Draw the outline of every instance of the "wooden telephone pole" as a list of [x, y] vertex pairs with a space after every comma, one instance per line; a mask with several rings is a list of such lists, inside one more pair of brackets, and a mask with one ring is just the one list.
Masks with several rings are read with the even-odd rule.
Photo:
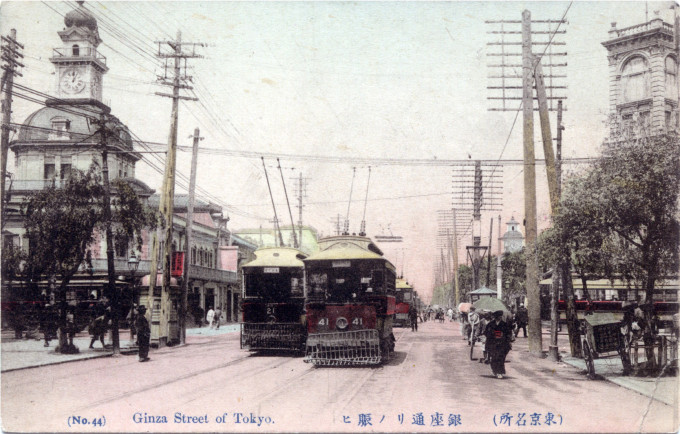
[[[489, 43], [500, 47], [500, 53], [490, 53], [489, 56], [500, 56], [500, 63], [489, 66], [501, 72], [497, 75], [489, 75], [492, 80], [502, 80], [487, 88], [493, 91], [500, 91], [501, 95], [488, 97], [489, 100], [500, 100], [503, 106], [488, 109], [500, 111], [514, 111], [505, 103], [509, 100], [521, 100], [523, 115], [524, 189], [525, 205], [526, 277], [527, 306], [529, 315], [529, 349], [531, 354], [542, 357], [542, 334], [540, 312], [540, 298], [537, 256], [534, 249], [537, 237], [537, 222], [535, 156], [534, 144], [533, 95], [534, 82], [536, 87], [550, 196], [551, 210], [555, 211], [559, 199], [558, 195], [548, 111], [552, 109], [552, 100], [566, 99], [566, 96], [555, 96], [553, 91], [567, 88], [555, 82], [567, 77], [560, 69], [566, 67], [566, 63], [555, 63], [552, 58], [559, 56], [566, 56], [566, 52], [553, 52], [554, 46], [564, 46], [565, 42], [552, 40], [557, 35], [562, 35], [567, 32], [558, 28], [565, 20], [542, 20], [532, 21], [530, 11], [524, 10], [521, 21], [487, 21], [487, 24], [500, 25], [500, 29], [495, 29], [487, 33], [500, 35], [501, 40]], [[544, 57], [548, 59], [549, 73], [544, 77], [540, 60]], [[533, 53], [533, 46], [543, 46], [542, 55], [538, 59]], [[513, 69], [522, 66], [521, 86], [517, 85], [517, 75]], [[544, 41], [532, 42], [532, 34], [546, 36], [550, 39]], [[544, 30], [536, 31], [532, 30], [533, 22], [548, 27]], [[506, 29], [508, 24], [514, 26], [521, 23], [521, 32]], [[509, 59], [521, 57], [522, 61], [521, 66]], [[522, 47], [521, 53], [512, 50], [512, 46]], [[521, 41], [512, 40], [517, 34], [521, 34]], [[544, 81], [545, 77], [549, 80], [548, 85]], [[515, 93], [521, 89], [521, 96]], [[551, 93], [548, 97], [546, 90]]]
[[2, 102], [2, 129], [0, 141], [1, 146], [0, 195], [0, 204], [2, 216], [2, 224], [4, 225], [6, 219], [5, 212], [7, 198], [5, 186], [6, 185], [8, 149], [9, 149], [9, 132], [15, 130], [10, 126], [11, 120], [11, 114], [12, 96], [14, 75], [23, 76], [16, 70], [17, 66], [21, 67], [25, 66], [16, 59], [24, 57], [19, 51], [25, 47], [16, 41], [16, 30], [11, 28], [10, 35], [6, 36], [2, 36], [2, 59], [4, 62], [2, 66], [3, 71], [2, 78], [2, 91], [4, 91]]
[[193, 229], [193, 215], [195, 199], [195, 190], [198, 150], [199, 141], [203, 139], [200, 135], [199, 127], [194, 129], [192, 154], [189, 191], [189, 196], [186, 219], [186, 229], [184, 255], [184, 263], [181, 290], [180, 313], [179, 319], [180, 333], [180, 344], [186, 344], [186, 321], [188, 298], [188, 273], [191, 262], [190, 254], [191, 254], [192, 233]]
[[[189, 100], [196, 101], [198, 98], [180, 96], [180, 89], [192, 90], [192, 87], [183, 83], [192, 79], [186, 75], [186, 61], [190, 58], [201, 58], [201, 56], [195, 53], [195, 47], [205, 45], [201, 43], [183, 42], [179, 30], [175, 41], [160, 41], [157, 57], [166, 59], [166, 74], [167, 72], [167, 60], [174, 59], [173, 74], [172, 81], [168, 79], [167, 74], [159, 78], [161, 84], [172, 86], [174, 92], [170, 94], [156, 92], [156, 95], [172, 98], [172, 104], [171, 121], [165, 170], [159, 208], [165, 223], [165, 235], [163, 249], [163, 279], [159, 306], [154, 301], [156, 296], [155, 291], [157, 276], [157, 255], [159, 248], [158, 234], [154, 233], [152, 237], [152, 253], [149, 284], [149, 313], [152, 319], [152, 339], [157, 338], [159, 345], [164, 345], [163, 337], [167, 338], [168, 324], [170, 312], [169, 296], [171, 277], [174, 199], [177, 144], [178, 109], [179, 100]], [[156, 313], [159, 318], [159, 324], [154, 331], [154, 308], [156, 304], [161, 310]], [[162, 52], [161, 47], [166, 44], [172, 49], [169, 53]], [[184, 51], [183, 47], [192, 47], [191, 53]]]

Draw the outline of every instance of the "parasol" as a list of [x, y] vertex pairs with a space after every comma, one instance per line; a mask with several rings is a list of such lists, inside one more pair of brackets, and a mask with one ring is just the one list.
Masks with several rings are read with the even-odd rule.
[[478, 310], [487, 310], [493, 312], [500, 310], [504, 311], [503, 318], [504, 321], [508, 321], [512, 319], [512, 315], [509, 308], [500, 300], [494, 297], [482, 297], [472, 305]]

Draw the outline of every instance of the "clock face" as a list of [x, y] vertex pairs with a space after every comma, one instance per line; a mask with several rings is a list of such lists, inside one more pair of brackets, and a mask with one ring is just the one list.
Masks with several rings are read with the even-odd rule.
[[61, 88], [67, 93], [73, 93], [73, 94], [81, 92], [85, 86], [85, 82], [82, 75], [78, 70], [74, 69], [67, 69], [63, 74], [61, 80]]

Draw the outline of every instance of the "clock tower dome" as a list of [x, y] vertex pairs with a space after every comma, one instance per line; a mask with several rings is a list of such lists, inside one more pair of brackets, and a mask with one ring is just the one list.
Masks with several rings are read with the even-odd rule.
[[97, 48], [101, 41], [98, 32], [97, 20], [83, 5], [83, 1], [78, 1], [79, 6], [65, 15], [64, 20], [65, 28], [58, 33], [63, 43], [62, 47], [54, 49], [53, 54], [50, 60], [56, 67], [56, 96], [58, 100], [64, 100], [71, 104], [91, 104], [100, 105], [102, 101], [102, 77], [108, 70], [105, 57], [97, 52]]

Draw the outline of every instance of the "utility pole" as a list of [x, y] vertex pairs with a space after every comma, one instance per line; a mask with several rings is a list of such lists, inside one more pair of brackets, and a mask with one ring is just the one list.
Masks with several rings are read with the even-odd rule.
[[501, 216], [499, 213], [498, 218], [498, 245], [497, 268], [497, 274], [496, 278], [497, 288], [497, 298], [502, 301], [503, 294], [503, 290], [502, 285], [503, 287], [502, 272], [502, 259], [501, 242], [502, 238], [501, 233]]
[[453, 258], [454, 268], [453, 279], [455, 291], [455, 304], [457, 308], [460, 302], [460, 291], [458, 271], [459, 265], [458, 250], [457, 237], [458, 239], [456, 220], [456, 210], [454, 209], [452, 210], [453, 218]]
[[2, 78], [2, 90], [4, 91], [2, 103], [2, 128], [0, 141], [1, 149], [0, 192], [0, 212], [2, 216], [2, 223], [4, 226], [5, 220], [5, 214], [6, 202], [8, 198], [6, 191], [7, 162], [9, 145], [9, 133], [16, 130], [10, 126], [12, 109], [11, 108], [14, 75], [23, 76], [16, 70], [17, 66], [25, 66], [16, 59], [24, 57], [19, 51], [25, 47], [16, 41], [16, 30], [11, 28], [9, 36], [2, 36], [2, 59], [4, 62], [2, 66], [3, 71]]
[[[560, 290], [564, 291], [563, 267], [561, 265], [562, 261], [558, 261], [553, 268], [553, 274], [551, 290], [551, 300], [550, 304], [551, 316], [551, 332], [549, 350], [549, 356], [552, 361], [559, 361], [558, 336], [557, 332], [559, 319], [558, 304]], [[557, 123], [556, 146], [555, 174], [556, 182], [556, 194], [558, 198], [561, 197], [561, 171], [562, 131], [564, 128], [562, 125], [562, 100], [558, 101]], [[558, 210], [554, 209], [553, 214]]]
[[488, 251], [489, 252], [487, 262], [487, 277], [486, 284], [487, 288], [490, 288], [490, 280], [491, 260], [492, 244], [493, 222], [493, 218], [491, 218], [490, 225], [490, 233]]
[[523, 111], [524, 192], [526, 231], [526, 285], [529, 322], [529, 352], [535, 356], [542, 356], [542, 332], [540, 314], [540, 294], [538, 282], [538, 266], [535, 246], [537, 235], [536, 186], [535, 166], [533, 104], [533, 59], [531, 39], [531, 14], [529, 10], [524, 10], [522, 14], [522, 47], [523, 95], [522, 99]]
[[[301, 171], [298, 180], [297, 190], [298, 198], [298, 204], [297, 206], [299, 214], [299, 218], [298, 223], [299, 233], [298, 238], [300, 247], [302, 247], [303, 231], [303, 199], [305, 192], [305, 177], [304, 179]], [[338, 233], [339, 235], [339, 228]]]
[[115, 282], [114, 245], [111, 226], [110, 187], [108, 161], [108, 133], [109, 125], [106, 124], [108, 120], [106, 115], [102, 113], [98, 122], [102, 148], [102, 175], [104, 186], [103, 215], [105, 226], [108, 284], [108, 290], [111, 302], [112, 342], [114, 356], [120, 355], [119, 327], [119, 314], [120, 302]]
[[[197, 101], [197, 98], [180, 96], [180, 89], [192, 90], [192, 87], [182, 83], [192, 78], [186, 75], [186, 63], [188, 58], [201, 58], [195, 52], [195, 46], [204, 46], [200, 43], [182, 42], [181, 31], [177, 31], [176, 41], [156, 41], [159, 45], [157, 57], [166, 59], [166, 74], [159, 78], [161, 84], [170, 86], [174, 89], [172, 94], [156, 92], [156, 95], [172, 98], [171, 121], [168, 144], [168, 149], [159, 209], [165, 221], [165, 235], [163, 249], [163, 278], [160, 303], [159, 322], [156, 332], [156, 337], [159, 345], [164, 345], [163, 337], [167, 338], [170, 309], [169, 297], [171, 278], [171, 271], [175, 178], [176, 164], [178, 113], [179, 99]], [[156, 283], [156, 259], [158, 248], [158, 239], [155, 235], [152, 240], [153, 248], [149, 288], [149, 296], [155, 298], [154, 289]], [[171, 81], [167, 78], [168, 59], [174, 59], [173, 76]], [[161, 47], [165, 43], [172, 49], [169, 53], [162, 52]], [[153, 320], [153, 307], [155, 303], [151, 303], [149, 308], [150, 314]], [[190, 53], [183, 50], [186, 45], [192, 48]], [[152, 330], [152, 338], [154, 338], [154, 330]], [[184, 65], [184, 73], [181, 72]]]
[[186, 219], [186, 230], [184, 256], [183, 277], [182, 281], [180, 311], [179, 323], [180, 329], [180, 344], [186, 344], [186, 321], [188, 298], [188, 285], [189, 267], [191, 263], [190, 259], [193, 227], [193, 215], [195, 199], [195, 189], [198, 151], [199, 141], [202, 140], [199, 128], [195, 128], [193, 138], [192, 154], [188, 205]]

